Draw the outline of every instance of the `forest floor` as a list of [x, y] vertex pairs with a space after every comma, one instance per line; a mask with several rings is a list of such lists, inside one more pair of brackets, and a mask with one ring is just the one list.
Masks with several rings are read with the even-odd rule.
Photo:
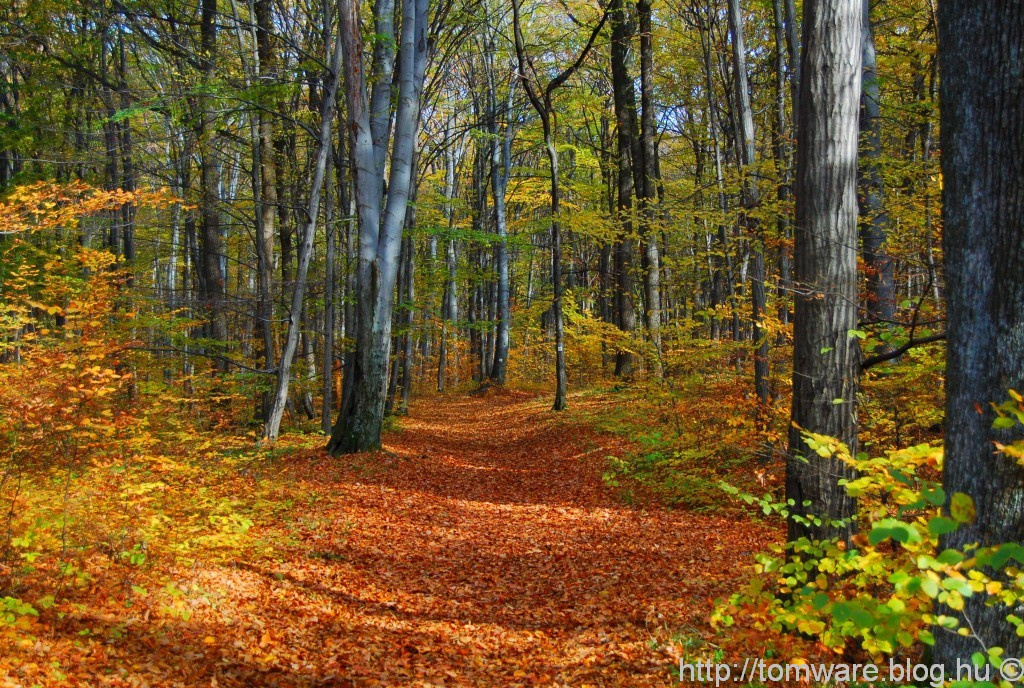
[[[248, 557], [224, 560], [199, 554], [190, 564], [165, 567], [165, 587], [124, 603], [87, 606], [0, 649], [0, 685], [43, 685], [56, 675], [71, 685], [282, 686], [628, 686], [677, 684], [678, 656], [710, 636], [707, 620], [713, 600], [729, 593], [755, 553], [774, 537], [770, 530], [741, 517], [668, 510], [650, 502], [625, 505], [601, 478], [609, 455], [627, 451], [622, 438], [596, 432], [573, 419], [549, 412], [549, 400], [514, 391], [482, 396], [420, 397], [398, 429], [387, 434], [384, 452], [330, 460], [313, 443], [246, 471], [232, 490], [249, 483], [280, 515], [249, 530], [267, 544]], [[82, 592], [96, 599], [119, 582], [98, 576]]]

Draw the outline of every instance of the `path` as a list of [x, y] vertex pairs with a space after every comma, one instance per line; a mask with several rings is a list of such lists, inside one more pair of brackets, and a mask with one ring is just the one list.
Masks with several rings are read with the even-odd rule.
[[312, 498], [290, 529], [296, 555], [292, 560], [226, 567], [204, 567], [187, 573], [190, 583], [210, 592], [210, 609], [198, 609], [188, 633], [211, 644], [207, 652], [182, 638], [164, 670], [176, 685], [299, 686], [441, 685], [450, 686], [610, 686], [673, 685], [673, 655], [661, 645], [672, 631], [704, 631], [711, 599], [729, 591], [737, 570], [760, 544], [748, 524], [685, 513], [623, 506], [599, 478], [614, 439], [596, 435], [549, 412], [546, 400], [511, 393], [494, 398], [421, 399], [385, 445], [391, 453], [332, 462], [316, 452], [288, 459], [290, 478], [301, 482]]

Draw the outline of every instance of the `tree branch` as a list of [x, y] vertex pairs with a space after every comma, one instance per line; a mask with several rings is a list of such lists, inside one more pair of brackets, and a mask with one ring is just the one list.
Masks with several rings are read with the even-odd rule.
[[865, 371], [874, 366], [879, 364], [899, 357], [911, 349], [926, 344], [946, 339], [946, 332], [916, 339], [911, 339], [903, 345], [891, 351], [867, 358], [861, 364], [861, 371]]

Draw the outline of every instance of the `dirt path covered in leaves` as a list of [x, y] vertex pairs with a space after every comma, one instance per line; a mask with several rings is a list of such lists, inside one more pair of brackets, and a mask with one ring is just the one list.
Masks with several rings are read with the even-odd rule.
[[282, 543], [287, 556], [197, 566], [177, 572], [192, 611], [188, 619], [162, 624], [162, 630], [128, 634], [126, 639], [68, 662], [94, 662], [99, 685], [266, 686], [532, 686], [536, 685], [607, 686], [674, 685], [677, 647], [668, 642], [673, 633], [706, 633], [710, 600], [729, 591], [738, 570], [768, 538], [747, 521], [623, 505], [600, 479], [608, 455], [624, 450], [620, 440], [593, 433], [549, 412], [547, 399], [509, 393], [490, 398], [454, 397], [420, 399], [380, 454], [331, 460], [315, 449], [285, 457], [274, 480], [292, 483], [289, 493], [307, 495], [264, 535]]

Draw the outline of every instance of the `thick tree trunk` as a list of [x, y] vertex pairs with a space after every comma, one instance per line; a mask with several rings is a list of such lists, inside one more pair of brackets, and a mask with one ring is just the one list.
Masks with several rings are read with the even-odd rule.
[[816, 539], [852, 533], [855, 502], [837, 482], [854, 475], [851, 468], [837, 459], [824, 459], [808, 451], [800, 432], [805, 430], [837, 438], [857, 452], [857, 396], [859, 380], [859, 346], [850, 331], [857, 328], [857, 209], [856, 186], [857, 154], [857, 121], [861, 73], [861, 29], [860, 0], [808, 0], [804, 5], [803, 78], [801, 83], [796, 188], [797, 216], [795, 231], [795, 292], [793, 400], [785, 494], [794, 505], [792, 514], [820, 520], [809, 524], [789, 519], [789, 539], [807, 536]]
[[[946, 0], [938, 5], [942, 169], [944, 184], [942, 205], [948, 326], [944, 487], [949, 496], [961, 491], [973, 499], [977, 518], [941, 539], [940, 548], [1024, 542], [1024, 467], [997, 448], [1024, 440], [1024, 426], [994, 429], [995, 414], [991, 405], [1007, 401], [1010, 390], [1024, 391], [1024, 169], [1024, 5], [1014, 0]], [[996, 604], [988, 607], [989, 595], [977, 594], [966, 599], [961, 621], [972, 633], [966, 637], [947, 632], [937, 633], [934, 659], [951, 669], [985, 647], [1002, 647], [1007, 658], [1024, 656], [1024, 641], [1004, 617], [1022, 612]]]
[[351, 374], [351, 393], [345, 397], [327, 449], [332, 455], [380, 448], [388, 378], [394, 296], [403, 226], [415, 173], [415, 138], [419, 120], [421, 95], [428, 50], [427, 34], [428, 0], [403, 0], [401, 36], [397, 69], [398, 100], [391, 151], [387, 198], [384, 202], [376, 164], [377, 156], [366, 92], [362, 37], [358, 19], [358, 4], [353, 0], [343, 0], [340, 4], [340, 34], [344, 47], [345, 79], [360, 235], [357, 287], [358, 300], [356, 349]]

